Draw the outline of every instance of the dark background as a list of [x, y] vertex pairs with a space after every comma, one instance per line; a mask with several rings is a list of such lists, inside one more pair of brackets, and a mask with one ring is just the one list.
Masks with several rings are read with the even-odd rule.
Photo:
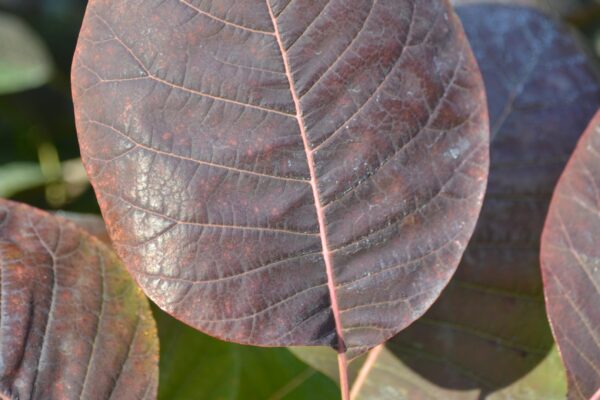
[[23, 190], [15, 190], [4, 188], [4, 195], [9, 194], [13, 198], [44, 209], [65, 209], [89, 212], [99, 212], [92, 190], [84, 183], [81, 188], [71, 188], [64, 182], [63, 171], [58, 171], [55, 164], [59, 161], [77, 159], [79, 155], [69, 83], [70, 67], [79, 29], [87, 1], [79, 0], [0, 0], [0, 12], [20, 17], [39, 37], [48, 50], [52, 65], [52, 74], [48, 83], [38, 88], [10, 94], [0, 94], [0, 193], [4, 183], [1, 176], [3, 168], [13, 174], [23, 174], [25, 180], [31, 172], [29, 163], [37, 163], [45, 173], [46, 182], [39, 184], [33, 183]]

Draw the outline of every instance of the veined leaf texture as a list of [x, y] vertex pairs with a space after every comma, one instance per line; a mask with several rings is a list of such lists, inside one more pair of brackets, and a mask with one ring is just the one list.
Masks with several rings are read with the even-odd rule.
[[329, 345], [352, 358], [396, 334], [425, 312], [452, 276], [472, 231], [481, 206], [488, 165], [488, 123], [481, 77], [459, 21], [446, 0], [202, 1], [141, 1], [91, 0], [88, 7], [73, 65], [74, 101], [83, 160], [94, 187], [115, 248], [142, 288], [162, 309], [198, 329], [225, 340], [265, 346]]
[[597, 399], [596, 393], [600, 387], [600, 339], [597, 331], [600, 320], [600, 258], [599, 243], [600, 231], [600, 112], [592, 120], [579, 142], [558, 184], [551, 203], [543, 235], [541, 256], [546, 302], [552, 329], [566, 367], [569, 384], [569, 399]]
[[[430, 399], [549, 400], [564, 400], [566, 392], [565, 374], [556, 350], [546, 316], [539, 258], [541, 234], [552, 194], [559, 177], [585, 127], [600, 105], [600, 79], [594, 59], [568, 28], [542, 12], [526, 7], [487, 4], [456, 7], [480, 67], [485, 82], [492, 129], [490, 173], [486, 196], [477, 226], [456, 273], [443, 293], [426, 314], [388, 342], [382, 351], [372, 350], [368, 356], [373, 361], [362, 384], [353, 386], [356, 400]], [[335, 365], [335, 360], [327, 362], [326, 351], [301, 349], [293, 351], [316, 368]], [[563, 325], [568, 330], [575, 330], [572, 325]]]
[[126, 399], [156, 399], [158, 377], [158, 341], [155, 324], [146, 298], [109, 248], [65, 219], [22, 204], [0, 199], [0, 399], [95, 399], [99, 398]]

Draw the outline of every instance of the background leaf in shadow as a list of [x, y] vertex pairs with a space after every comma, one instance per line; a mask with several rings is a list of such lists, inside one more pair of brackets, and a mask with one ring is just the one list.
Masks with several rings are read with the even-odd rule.
[[[451, 400], [474, 399], [483, 397], [477, 388], [465, 390], [451, 389], [437, 385], [413, 370], [394, 354], [394, 343], [390, 342], [385, 346], [379, 346], [351, 364], [351, 370], [353, 370], [351, 400], [392, 400], [409, 399], [430, 400], [447, 399]], [[556, 346], [553, 346], [550, 352], [538, 366], [508, 386], [488, 396], [488, 400], [564, 400], [566, 390], [566, 382], [562, 365]], [[337, 380], [337, 365], [336, 354], [331, 349], [316, 347], [296, 347], [290, 349], [297, 357], [332, 378]]]
[[[339, 390], [332, 380], [296, 359], [286, 348], [259, 348], [224, 342], [210, 337], [174, 319], [156, 307], [152, 307], [158, 327], [160, 342], [160, 367], [159, 400], [228, 400], [263, 399], [268, 400], [335, 399], [339, 397]], [[334, 352], [334, 361], [337, 367], [336, 357]]]
[[513, 383], [526, 374], [545, 358], [553, 343], [545, 313], [539, 266], [539, 239], [553, 188], [581, 132], [600, 104], [600, 81], [596, 66], [567, 28], [533, 9], [498, 5], [476, 5], [457, 8], [481, 68], [486, 86], [492, 127], [491, 166], [488, 189], [478, 226], [454, 278], [441, 297], [427, 314], [393, 340], [392, 350], [409, 366], [436, 385], [452, 389], [479, 389], [484, 396]]
[[600, 4], [597, 0], [451, 0], [451, 2], [455, 7], [458, 6], [487, 3], [513, 5], [533, 7], [559, 15], [571, 16], [571, 15], [592, 10], [596, 10]]

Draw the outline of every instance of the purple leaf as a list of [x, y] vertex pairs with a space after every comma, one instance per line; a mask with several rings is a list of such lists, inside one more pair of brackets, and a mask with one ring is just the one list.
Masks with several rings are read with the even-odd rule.
[[425, 312], [452, 275], [474, 227], [486, 183], [488, 159], [488, 126], [481, 78], [459, 22], [446, 0], [335, 1], [176, 1], [166, 2], [95, 0], [89, 3], [73, 67], [74, 96], [81, 150], [115, 248], [146, 293], [164, 310], [198, 329], [225, 340], [264, 346], [303, 345], [329, 345], [352, 358], [396, 334]]
[[[583, 129], [600, 105], [600, 81], [595, 60], [591, 58], [568, 28], [539, 12], [528, 8], [498, 5], [460, 6], [458, 11], [482, 71], [487, 91], [492, 135], [490, 173], [487, 193], [477, 227], [454, 278], [428, 313], [391, 341], [389, 346], [404, 362], [436, 386], [464, 390], [479, 389], [483, 396], [518, 384], [545, 360], [553, 344], [545, 310], [539, 260], [540, 237], [553, 189]], [[537, 398], [551, 398], [543, 392], [552, 386], [543, 381], [531, 383], [537, 386]], [[559, 381], [558, 372], [552, 382]]]
[[600, 322], [600, 112], [594, 118], [580, 140], [555, 190], [542, 237], [541, 258], [547, 308], [554, 335], [566, 368], [569, 382], [569, 399], [587, 399], [593, 397], [600, 387], [600, 338], [598, 329]]
[[151, 399], [155, 398], [158, 379], [158, 342], [155, 324], [146, 299], [109, 248], [62, 217], [54, 216], [28, 206], [0, 199], [0, 399]]

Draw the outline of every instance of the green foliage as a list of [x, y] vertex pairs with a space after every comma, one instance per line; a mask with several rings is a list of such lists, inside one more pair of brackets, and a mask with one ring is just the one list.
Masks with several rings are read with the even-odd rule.
[[42, 185], [47, 181], [41, 170], [39, 164], [30, 162], [15, 162], [0, 166], [0, 197], [9, 198], [22, 191], [30, 188]]
[[0, 54], [0, 95], [30, 89], [45, 84], [51, 76], [52, 70], [52, 65], [48, 51], [40, 38], [19, 19], [6, 13], [0, 13]]
[[160, 344], [160, 367], [159, 400], [205, 400], [267, 399], [265, 400], [335, 399], [338, 395], [338, 389], [332, 381], [319, 372], [296, 359], [286, 348], [259, 348], [220, 341], [199, 332], [176, 320], [154, 306], [154, 312], [159, 332]]

